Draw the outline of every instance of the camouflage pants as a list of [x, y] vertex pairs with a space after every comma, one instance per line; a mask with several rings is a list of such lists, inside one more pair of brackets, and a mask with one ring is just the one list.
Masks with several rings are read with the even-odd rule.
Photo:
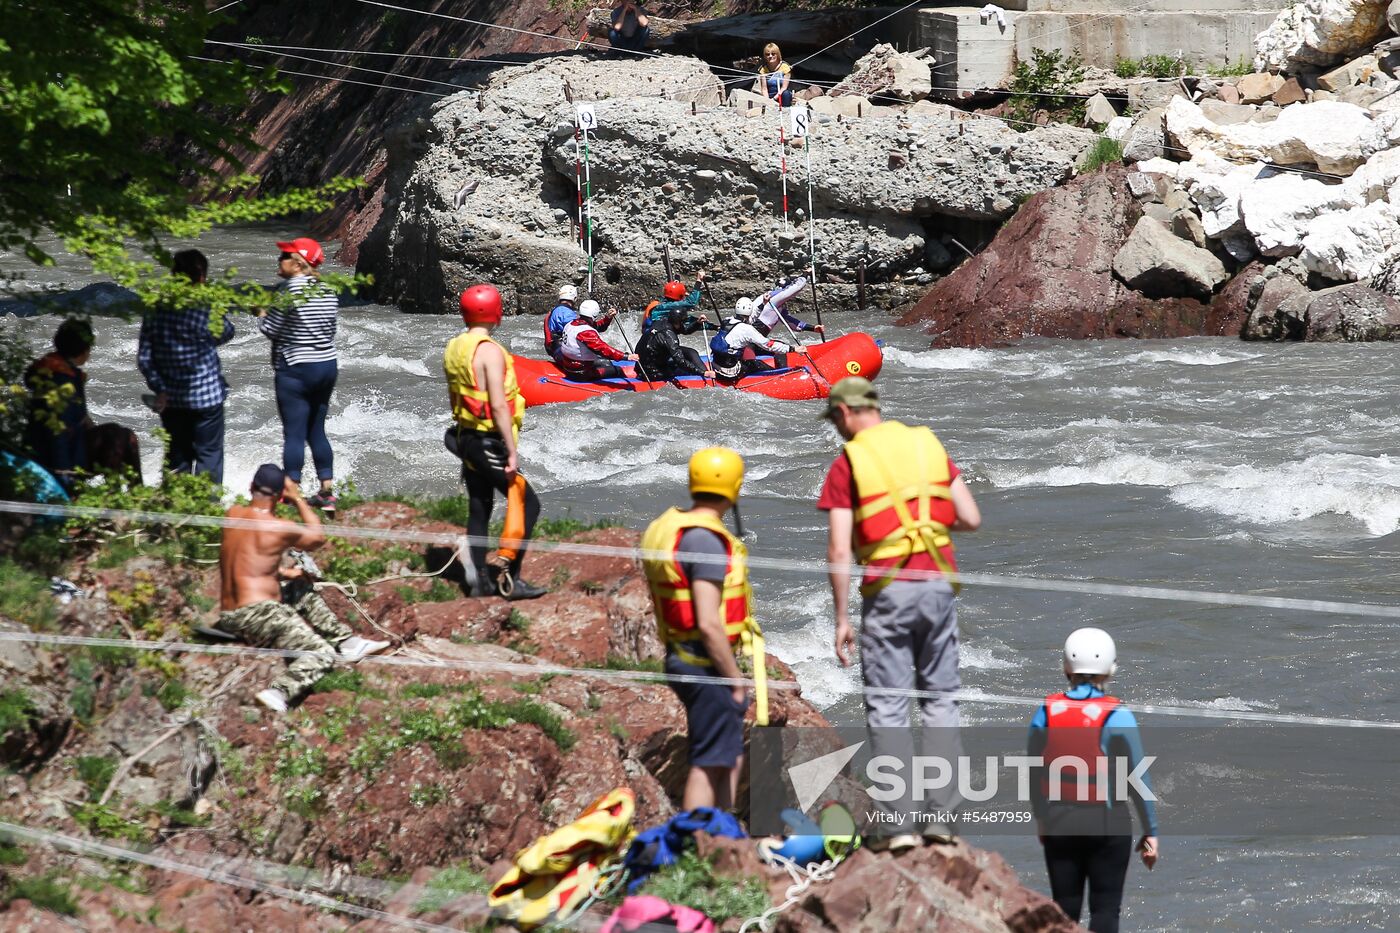
[[293, 702], [302, 698], [316, 681], [333, 667], [336, 659], [335, 646], [352, 634], [351, 630], [337, 618], [319, 595], [311, 590], [293, 605], [277, 601], [268, 600], [221, 613], [217, 624], [218, 628], [255, 646], [318, 653], [293, 659], [285, 672], [270, 684], [272, 688], [280, 690]]

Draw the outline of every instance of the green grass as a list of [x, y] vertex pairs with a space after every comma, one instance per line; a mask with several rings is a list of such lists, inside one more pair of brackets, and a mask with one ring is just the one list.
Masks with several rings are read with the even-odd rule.
[[66, 880], [60, 880], [56, 872], [51, 872], [38, 877], [11, 879], [0, 893], [0, 905], [8, 906], [10, 902], [17, 900], [28, 900], [37, 908], [68, 916], [75, 916], [78, 912], [78, 905], [73, 897], [71, 884]]
[[55, 600], [51, 594], [47, 577], [18, 564], [8, 558], [0, 558], [0, 615], [22, 623], [35, 630], [47, 630], [53, 627], [55, 612]]
[[0, 866], [17, 866], [25, 864], [28, 860], [28, 853], [22, 847], [0, 842]]
[[1237, 62], [1212, 73], [1219, 76], [1232, 77], [1241, 77], [1255, 72], [1251, 58], [1246, 57], [1241, 57]]
[[396, 591], [405, 604], [411, 604], [429, 602], [446, 602], [461, 598], [462, 594], [459, 588], [447, 583], [440, 579], [434, 579], [426, 591], [409, 586], [399, 586]]
[[385, 692], [370, 685], [361, 672], [352, 668], [337, 668], [322, 676], [312, 687], [312, 693], [326, 693], [338, 691], [345, 691], [355, 695], [382, 698], [386, 696]]
[[20, 689], [8, 689], [0, 693], [0, 737], [27, 728], [32, 720], [34, 711], [33, 703], [26, 692]]
[[1116, 164], [1122, 162], [1123, 154], [1121, 144], [1117, 141], [1110, 138], [1101, 136], [1082, 158], [1079, 167], [1080, 174], [1087, 174], [1098, 170], [1104, 166]]
[[760, 915], [772, 906], [764, 885], [758, 878], [747, 878], [740, 884], [729, 878], [716, 878], [711, 864], [692, 851], [687, 851], [673, 864], [662, 868], [645, 883], [639, 893], [660, 897], [672, 903], [690, 907], [705, 914], [718, 924], [730, 918], [748, 918]]
[[541, 518], [534, 527], [533, 538], [545, 540], [570, 538], [584, 532], [622, 526], [620, 519], [606, 517], [590, 522], [586, 522], [567, 516], [560, 518]]
[[144, 826], [123, 817], [111, 807], [88, 802], [73, 810], [74, 819], [95, 835], [106, 838], [118, 839], [133, 842], [142, 842], [147, 839], [148, 831]]
[[1144, 77], [1163, 79], [1179, 77], [1187, 73], [1188, 65], [1184, 59], [1174, 55], [1154, 54], [1137, 60], [1129, 59], [1119, 59], [1113, 69], [1116, 76], [1121, 78]]
[[635, 659], [610, 654], [602, 664], [593, 663], [584, 665], [595, 669], [614, 670], [641, 671], [660, 674], [664, 672], [664, 661], [660, 659], [649, 658]]
[[429, 913], [440, 909], [455, 900], [467, 894], [484, 894], [490, 889], [484, 876], [460, 864], [443, 868], [426, 883], [424, 892], [415, 905], [415, 911], [421, 913]]
[[115, 758], [105, 756], [80, 756], [75, 763], [78, 777], [89, 788], [89, 797], [96, 800], [110, 783], [118, 764]]

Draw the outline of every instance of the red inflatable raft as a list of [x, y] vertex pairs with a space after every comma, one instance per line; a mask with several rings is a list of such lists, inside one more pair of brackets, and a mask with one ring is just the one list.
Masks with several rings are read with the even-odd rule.
[[[856, 332], [811, 345], [788, 355], [789, 368], [757, 373], [742, 378], [733, 384], [687, 375], [668, 381], [647, 381], [637, 370], [635, 363], [623, 361], [620, 365], [633, 376], [595, 381], [577, 381], [570, 378], [551, 362], [517, 355], [513, 356], [517, 380], [528, 406], [562, 402], [574, 402], [613, 392], [641, 392], [668, 389], [730, 388], [787, 400], [810, 400], [828, 397], [832, 383], [852, 374], [874, 379], [882, 367], [882, 353], [876, 341], [867, 334]], [[771, 365], [771, 357], [759, 357]]]

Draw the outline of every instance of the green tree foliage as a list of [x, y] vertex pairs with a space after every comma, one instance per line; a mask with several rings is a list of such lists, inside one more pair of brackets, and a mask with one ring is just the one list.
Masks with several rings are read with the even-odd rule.
[[[97, 271], [138, 293], [145, 308], [191, 303], [211, 306], [219, 329], [224, 312], [239, 308], [291, 302], [290, 296], [269, 296], [260, 286], [236, 285], [228, 275], [200, 287], [169, 276], [168, 238], [194, 238], [218, 224], [256, 221], [330, 207], [333, 196], [356, 187], [355, 181], [340, 178], [318, 189], [289, 191], [273, 197], [249, 197], [256, 179], [243, 173], [240, 155], [256, 150], [250, 132], [229, 117], [246, 104], [252, 91], [283, 89], [273, 70], [205, 60], [204, 38], [219, 20], [201, 0], [85, 0], [81, 3], [46, 3], [39, 0], [0, 0], [0, 134], [7, 140], [0, 161], [0, 248], [21, 251], [40, 266], [53, 263], [39, 242], [46, 230], [58, 236], [70, 252], [87, 257]], [[324, 277], [336, 289], [353, 284], [347, 277]]]
[[1037, 110], [1045, 110], [1053, 116], [1074, 123], [1082, 122], [1084, 105], [1083, 100], [1073, 95], [1075, 86], [1084, 80], [1085, 70], [1082, 60], [1076, 55], [1065, 56], [1060, 50], [1035, 49], [1030, 62], [1018, 61], [1014, 68], [1009, 86], [1008, 117], [1029, 124]]

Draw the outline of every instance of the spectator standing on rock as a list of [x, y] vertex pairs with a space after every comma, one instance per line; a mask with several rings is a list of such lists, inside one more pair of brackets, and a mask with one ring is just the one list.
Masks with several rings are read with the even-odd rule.
[[[295, 603], [284, 602], [282, 584], [302, 576], [299, 567], [282, 568], [283, 556], [290, 547], [308, 551], [321, 547], [326, 539], [316, 510], [302, 497], [299, 484], [275, 464], [264, 464], [257, 469], [250, 488], [251, 503], [229, 508], [226, 518], [258, 521], [261, 527], [226, 527], [222, 533], [220, 560], [222, 610], [216, 627], [256, 647], [311, 652], [291, 660], [286, 671], [255, 696], [259, 703], [280, 714], [301, 700], [320, 677], [331, 670], [337, 660], [353, 662], [387, 647], [390, 643], [361, 639], [339, 620], [312, 587], [302, 587]], [[295, 506], [302, 524], [277, 518], [273, 510], [280, 500]]]
[[26, 442], [32, 459], [51, 473], [68, 492], [74, 492], [83, 473], [98, 470], [122, 471], [139, 486], [141, 482], [139, 445], [133, 431], [113, 423], [96, 425], [89, 413], [86, 393], [87, 375], [84, 369], [96, 341], [93, 329], [87, 321], [71, 317], [59, 325], [53, 339], [53, 350], [30, 364], [22, 378], [28, 395], [27, 408]]
[[777, 101], [780, 107], [792, 107], [793, 94], [790, 88], [792, 67], [784, 61], [779, 45], [769, 42], [763, 49], [763, 65], [760, 69], [759, 74], [765, 97]]
[[[883, 689], [931, 691], [934, 695], [921, 700], [922, 726], [932, 738], [955, 739], [959, 718], [955, 692], [960, 688], [957, 622], [954, 601], [957, 585], [947, 577], [956, 573], [951, 530], [975, 531], [981, 524], [980, 512], [959, 471], [932, 430], [882, 419], [879, 397], [874, 385], [862, 377], [847, 377], [833, 385], [823, 417], [830, 420], [846, 443], [826, 476], [816, 507], [828, 513], [828, 563], [835, 618], [835, 653], [842, 666], [849, 666], [857, 637], [848, 620], [849, 565], [853, 554], [863, 567], [860, 651], [866, 694], [867, 722], [874, 744], [909, 741], [909, 696], [877, 692]], [[893, 850], [919, 844], [918, 835], [901, 833], [888, 841]], [[935, 841], [948, 841], [952, 829], [930, 824], [924, 834]]]
[[[692, 501], [690, 509], [671, 508], [652, 523], [642, 537], [643, 567], [653, 601], [659, 635], [666, 645], [665, 672], [670, 675], [708, 676], [738, 680], [743, 676], [735, 652], [745, 648], [752, 653], [757, 689], [757, 725], [768, 724], [762, 636], [753, 617], [752, 594], [747, 575], [747, 548], [723, 525], [723, 516], [737, 504], [745, 467], [741, 456], [731, 449], [717, 447], [698, 450], [689, 460], [689, 490]], [[746, 686], [675, 681], [670, 684], [687, 711], [689, 770], [683, 795], [682, 808], [711, 807], [733, 809], [743, 755], [743, 718], [749, 702]]]
[[[1090, 917], [1088, 928], [1096, 933], [1117, 933], [1124, 885], [1132, 851], [1132, 821], [1127, 802], [1117, 795], [1126, 790], [1145, 832], [1136, 847], [1145, 866], [1151, 871], [1159, 857], [1155, 805], [1133, 788], [1104, 787], [1091, 780], [1100, 757], [1124, 760], [1135, 774], [1145, 756], [1134, 715], [1103, 689], [1116, 671], [1116, 646], [1110, 634], [1098, 628], [1080, 628], [1065, 641], [1063, 671], [1070, 684], [1066, 691], [1049, 695], [1030, 723], [1028, 754], [1046, 763], [1032, 775], [1031, 800], [1045, 857], [1054, 900], [1075, 923], [1079, 922], [1087, 883]], [[1059, 793], [1051, 800], [1050, 774], [1054, 773], [1060, 782]], [[1145, 769], [1138, 780], [1150, 792], [1151, 784]], [[1052, 773], [1052, 763], [1069, 761]]]
[[[189, 472], [208, 474], [215, 484], [221, 484], [224, 466], [225, 402], [228, 392], [217, 348], [234, 337], [234, 323], [225, 317], [219, 336], [212, 334], [208, 307], [180, 308], [162, 308], [147, 314], [142, 323], [138, 346], [138, 366], [155, 399], [152, 405], [169, 437], [165, 466], [170, 473]], [[176, 252], [171, 271], [197, 285], [206, 282], [209, 261], [199, 250]]]
[[320, 488], [307, 502], [334, 517], [337, 499], [333, 492], [333, 449], [324, 428], [339, 369], [335, 345], [339, 299], [331, 289], [321, 284], [314, 271], [324, 262], [324, 252], [316, 240], [304, 237], [276, 244], [280, 251], [278, 275], [285, 280], [282, 288], [304, 300], [292, 309], [272, 308], [258, 313], [258, 328], [271, 342], [276, 400], [283, 429], [283, 467], [294, 482], [301, 483], [306, 447], [310, 446]]
[[641, 7], [631, 0], [621, 0], [612, 7], [610, 15], [609, 41], [613, 48], [635, 52], [645, 52], [649, 36], [650, 18]]
[[[481, 283], [465, 290], [458, 300], [466, 329], [449, 342], [444, 352], [444, 368], [454, 423], [444, 434], [445, 447], [462, 461], [462, 478], [470, 498], [467, 532], [470, 537], [471, 566], [465, 568], [474, 595], [498, 595], [511, 600], [537, 598], [547, 591], [519, 579], [527, 544], [539, 515], [541, 502], [520, 470], [517, 444], [526, 404], [520, 393], [510, 353], [491, 338], [491, 332], [502, 321], [503, 303], [496, 287]], [[487, 559], [486, 537], [497, 491], [507, 496], [507, 508], [499, 548], [494, 558]]]

